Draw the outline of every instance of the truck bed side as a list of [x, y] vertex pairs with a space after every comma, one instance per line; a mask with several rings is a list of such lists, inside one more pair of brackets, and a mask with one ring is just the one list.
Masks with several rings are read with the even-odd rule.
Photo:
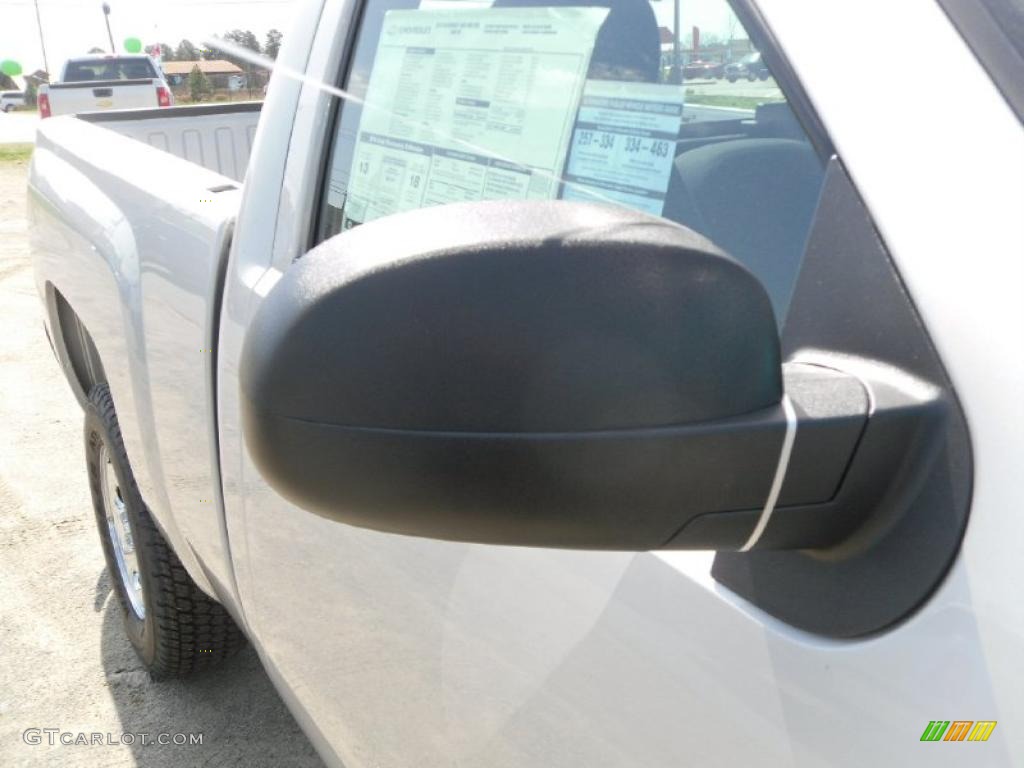
[[115, 131], [240, 182], [244, 177], [250, 155], [262, 104], [258, 102], [237, 103], [96, 112], [80, 115], [78, 119]]
[[[216, 449], [214, 399], [215, 346], [221, 278], [241, 191], [234, 180], [118, 133], [113, 122], [93, 123], [70, 117], [58, 117], [41, 123], [29, 176], [30, 241], [38, 289], [46, 302], [50, 335], [73, 390], [81, 398], [86, 387], [103, 379], [110, 386], [128, 455], [143, 497], [192, 576], [201, 587], [230, 604], [232, 599], [223, 530]], [[72, 358], [76, 344], [90, 364], [76, 367]]]

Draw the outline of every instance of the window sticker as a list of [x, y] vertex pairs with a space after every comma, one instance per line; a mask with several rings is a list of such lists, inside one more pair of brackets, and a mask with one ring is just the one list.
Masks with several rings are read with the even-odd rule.
[[397, 212], [443, 203], [490, 199], [555, 198], [596, 37], [608, 8], [552, 7], [514, 9], [392, 10], [385, 17], [360, 122], [346, 198], [330, 202], [343, 210], [343, 229]]
[[613, 202], [661, 216], [675, 155], [675, 145], [683, 113], [684, 90], [683, 86], [617, 81], [591, 80], [586, 82], [574, 131], [561, 199], [573, 200]]

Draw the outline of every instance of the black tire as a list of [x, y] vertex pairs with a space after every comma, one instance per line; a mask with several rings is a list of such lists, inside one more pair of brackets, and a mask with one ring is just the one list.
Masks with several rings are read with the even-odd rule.
[[[127, 635], [138, 656], [154, 680], [181, 677], [212, 666], [236, 653], [245, 644], [244, 636], [224, 608], [198, 588], [159, 530], [140, 496], [124, 448], [111, 396], [106, 385], [100, 384], [91, 390], [85, 413], [85, 450], [92, 498], [110, 580], [121, 605]], [[132, 607], [125, 584], [120, 574], [105, 511], [103, 491], [104, 466], [100, 466], [101, 457], [105, 452], [117, 480], [118, 499], [124, 503], [134, 545], [142, 588], [143, 618]]]

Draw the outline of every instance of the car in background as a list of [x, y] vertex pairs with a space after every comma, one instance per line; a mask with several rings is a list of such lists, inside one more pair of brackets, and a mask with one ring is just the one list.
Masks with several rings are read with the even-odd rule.
[[17, 91], [5, 91], [0, 93], [0, 111], [6, 113], [12, 111], [15, 107], [24, 106], [25, 102], [25, 96], [23, 92]]
[[63, 66], [58, 81], [40, 87], [38, 99], [40, 117], [45, 118], [58, 115], [133, 108], [170, 107], [173, 103], [173, 96], [161, 69], [151, 57], [145, 54], [129, 55], [98, 54], [68, 59]]
[[683, 75], [684, 79], [722, 79], [724, 70], [722, 63], [706, 60], [695, 59], [686, 64], [683, 69]]
[[741, 78], [745, 78], [750, 81], [758, 80], [765, 81], [772, 75], [764, 63], [760, 52], [754, 52], [746, 56], [737, 62], [731, 63], [725, 66], [724, 73], [725, 78], [731, 83], [735, 82]]

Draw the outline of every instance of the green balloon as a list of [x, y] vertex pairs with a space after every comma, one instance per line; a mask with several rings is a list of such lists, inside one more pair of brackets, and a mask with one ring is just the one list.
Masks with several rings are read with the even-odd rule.
[[0, 70], [4, 74], [12, 77], [21, 75], [23, 70], [21, 66], [17, 61], [11, 60], [4, 60], [0, 65]]
[[132, 37], [124, 39], [124, 49], [130, 53], [139, 53], [142, 49], [142, 43], [138, 38]]

